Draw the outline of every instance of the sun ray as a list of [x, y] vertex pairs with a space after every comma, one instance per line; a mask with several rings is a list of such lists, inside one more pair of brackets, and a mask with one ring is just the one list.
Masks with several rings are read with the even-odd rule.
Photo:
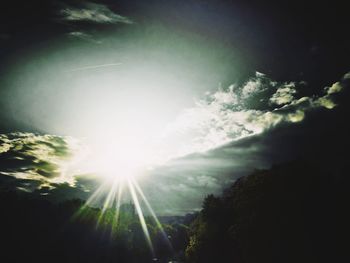
[[121, 184], [118, 184], [118, 187], [116, 199], [116, 206], [112, 208], [114, 208], [116, 212], [115, 213], [115, 220], [113, 220], [112, 230], [111, 234], [112, 236], [114, 235], [116, 231], [116, 227], [118, 227], [119, 222], [120, 208], [121, 202], [123, 191], [123, 184], [119, 183]]
[[83, 216], [84, 211], [85, 213], [86, 208], [92, 205], [100, 195], [104, 192], [107, 185], [106, 183], [102, 184], [94, 191], [94, 193], [85, 201], [84, 205], [82, 205], [76, 213], [72, 216], [72, 220], [74, 220], [78, 218], [79, 217]]
[[113, 183], [103, 205], [100, 216], [99, 216], [96, 227], [98, 227], [101, 223], [104, 215], [107, 209], [108, 207], [109, 209], [112, 198], [114, 200], [116, 195], [116, 191], [118, 182], [117, 181], [113, 181]]
[[144, 218], [142, 210], [133, 185], [130, 179], [127, 180], [129, 189], [134, 203], [136, 208], [137, 213], [141, 224], [142, 229], [144, 233], [146, 241], [150, 249], [153, 256], [154, 256], [154, 250], [153, 246], [148, 229], [147, 225]]
[[[102, 201], [102, 206], [97, 219], [96, 228], [98, 228], [108, 222], [111, 224], [110, 233], [112, 239], [117, 233], [120, 217], [120, 210], [124, 188], [126, 184], [130, 197], [134, 204], [141, 228], [148, 246], [153, 257], [155, 253], [150, 234], [140, 203], [140, 197], [155, 222], [170, 250], [173, 251], [172, 246], [160, 222], [140, 186], [133, 177], [130, 176], [125, 178], [119, 177], [112, 182], [108, 180], [101, 184], [74, 216], [73, 219], [77, 218], [78, 216], [83, 217], [90, 215], [84, 213], [89, 211], [88, 207], [94, 204], [100, 203]], [[106, 219], [105, 215], [110, 207], [111, 208], [110, 212], [114, 214], [111, 221], [109, 215]]]
[[85, 203], [85, 206], [90, 206], [95, 200], [96, 202], [97, 197], [104, 192], [106, 187], [107, 187], [108, 184], [106, 182], [104, 183], [100, 186], [95, 191], [87, 200]]
[[137, 181], [132, 178], [131, 179], [131, 180], [134, 186], [139, 194], [142, 198], [148, 209], [158, 228], [159, 228], [161, 232], [163, 237], [171, 251], [173, 251], [173, 248], [171, 243], [163, 227], [155, 213], [147, 199]]

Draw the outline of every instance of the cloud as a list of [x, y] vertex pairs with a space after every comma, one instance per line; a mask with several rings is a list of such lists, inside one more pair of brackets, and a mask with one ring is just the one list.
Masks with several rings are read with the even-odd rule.
[[90, 34], [84, 32], [78, 31], [72, 31], [74, 32], [69, 32], [68, 35], [70, 37], [79, 39], [96, 44], [101, 44], [102, 42], [102, 41], [94, 39], [94, 37]]
[[108, 7], [106, 5], [89, 2], [85, 2], [82, 7], [78, 8], [79, 7], [74, 7], [68, 6], [60, 10], [61, 15], [63, 20], [68, 21], [84, 21], [96, 23], [101, 24], [115, 24], [117, 23], [130, 24], [134, 23], [129, 18], [119, 15], [115, 13]]
[[73, 174], [69, 172], [69, 166], [74, 158], [80, 147], [77, 141], [69, 137], [63, 137], [51, 135], [39, 135], [31, 133], [12, 133], [8, 134], [0, 134], [0, 174], [4, 176], [10, 176], [20, 180], [25, 184], [20, 188], [30, 190], [45, 187], [52, 188], [54, 184], [59, 184], [66, 183], [72, 186], [75, 184], [75, 179]]
[[343, 77], [344, 80], [350, 79], [350, 72], [346, 73]]
[[315, 101], [315, 105], [319, 105], [324, 107], [328, 109], [333, 109], [336, 105], [336, 103], [328, 96], [324, 96], [319, 98]]
[[[156, 212], [175, 214], [183, 214], [199, 207], [205, 195], [209, 193], [219, 193], [235, 179], [252, 171], [253, 168], [266, 168], [275, 163], [297, 156], [296, 152], [309, 156], [322, 155], [322, 150], [335, 153], [326, 141], [317, 136], [323, 133], [322, 138], [332, 138], [332, 145], [335, 139], [344, 138], [340, 133], [349, 134], [343, 129], [336, 129], [336, 134], [332, 133], [333, 127], [341, 127], [338, 123], [330, 123], [334, 116], [329, 109], [334, 109], [342, 92], [346, 91], [346, 77], [316, 94], [302, 97], [301, 90], [305, 87], [305, 83], [291, 82], [275, 82], [265, 75], [258, 73], [241, 86], [232, 85], [227, 88], [207, 93], [202, 99], [196, 100], [193, 107], [185, 109], [165, 130], [161, 139], [161, 153], [169, 157], [167, 162], [146, 172], [148, 176], [142, 177], [139, 183]], [[29, 191], [51, 197], [87, 197], [90, 191], [98, 186], [98, 178], [91, 173], [91, 180], [76, 169], [79, 165], [76, 156], [83, 156], [86, 151], [80, 142], [71, 138], [51, 135], [41, 135], [29, 133], [0, 134], [0, 189], [5, 183], [22, 191]], [[271, 103], [275, 100], [278, 101], [283, 98], [283, 103]], [[315, 125], [315, 116], [321, 116]]]
[[220, 89], [215, 92], [207, 92], [204, 98], [196, 101], [194, 107], [186, 109], [179, 115], [175, 121], [168, 126], [163, 136], [165, 141], [172, 141], [173, 145], [169, 144], [169, 148], [176, 149], [172, 154], [176, 157], [198, 152], [205, 152], [231, 142], [236, 141], [249, 136], [260, 134], [284, 122], [295, 123], [303, 121], [309, 111], [321, 108], [332, 109], [337, 105], [333, 97], [344, 89], [341, 82], [337, 82], [330, 87], [325, 89], [323, 93], [307, 97], [303, 97], [299, 95], [301, 89], [306, 85], [303, 81], [299, 83], [295, 82], [280, 83], [272, 80], [262, 73], [257, 73], [256, 76], [250, 79], [241, 86], [232, 85], [226, 89]]
[[296, 92], [295, 87], [295, 83], [289, 83], [277, 89], [276, 93], [274, 93], [270, 100], [271, 103], [279, 105], [288, 104], [293, 101], [294, 97], [294, 95]]
[[[343, 88], [341, 84], [339, 83], [341, 82], [337, 82], [335, 83], [330, 87], [326, 87], [325, 89], [328, 95], [331, 94], [337, 93], [341, 91]], [[346, 76], [345, 74], [344, 79]]]
[[260, 91], [263, 90], [263, 86], [261, 80], [264, 76], [265, 75], [260, 75], [256, 74], [257, 78], [255, 79], [249, 80], [242, 88], [241, 94], [242, 98], [248, 98], [253, 94], [255, 94]]

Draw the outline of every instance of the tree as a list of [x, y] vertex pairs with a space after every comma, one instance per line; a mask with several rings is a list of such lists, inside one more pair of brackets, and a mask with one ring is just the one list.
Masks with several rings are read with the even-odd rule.
[[344, 197], [349, 198], [344, 185], [345, 180], [338, 180], [315, 165], [303, 161], [273, 166], [270, 170], [258, 170], [248, 176], [241, 178], [228, 188], [220, 198], [210, 195], [204, 201], [202, 210], [190, 228], [190, 240], [186, 250], [186, 255], [189, 262], [233, 262], [237, 263], [274, 262], [331, 262], [335, 260], [340, 263], [346, 251], [342, 242], [343, 232], [346, 226], [344, 218], [348, 218], [344, 210]]

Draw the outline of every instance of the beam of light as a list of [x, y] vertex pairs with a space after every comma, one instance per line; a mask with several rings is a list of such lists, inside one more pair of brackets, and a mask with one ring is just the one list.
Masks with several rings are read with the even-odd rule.
[[112, 230], [111, 235], [112, 236], [114, 235], [116, 231], [116, 227], [118, 226], [119, 222], [120, 208], [122, 195], [123, 193], [123, 186], [120, 182], [120, 184], [118, 184], [118, 188], [117, 193], [118, 193], [116, 199], [116, 207], [113, 208], [116, 210], [115, 215], [115, 220], [113, 220]]
[[150, 236], [143, 214], [138, 198], [133, 185], [131, 181], [129, 179], [127, 180], [129, 189], [134, 203], [136, 208], [137, 212], [141, 225], [143, 231], [145, 236], [146, 241], [151, 251], [153, 257], [154, 255], [154, 250]]
[[99, 216], [96, 227], [100, 227], [98, 226], [100, 225], [104, 215], [108, 207], [109, 209], [111, 202], [111, 200], [115, 200], [116, 196], [116, 194], [118, 182], [115, 180], [112, 185], [110, 191], [109, 191], [107, 196], [103, 204], [100, 216]]
[[77, 218], [82, 216], [85, 211], [87, 207], [91, 206], [99, 197], [105, 190], [105, 189], [107, 185], [108, 184], [104, 183], [103, 184], [99, 186], [91, 196], [87, 199], [82, 207], [72, 216], [72, 220], [78, 219]]
[[85, 203], [86, 206], [90, 206], [93, 202], [95, 202], [97, 198], [98, 198], [100, 194], [101, 195], [103, 191], [105, 191], [106, 186], [107, 188], [107, 183], [105, 183], [98, 187], [98, 188], [88, 199]]
[[160, 230], [163, 237], [166, 242], [168, 247], [173, 251], [173, 248], [171, 243], [167, 235], [157, 217], [149, 202], [148, 201], [141, 188], [136, 181], [132, 178], [129, 180], [131, 180], [137, 191], [142, 198], [148, 209], [157, 226]]
[[65, 72], [72, 72], [88, 70], [95, 69], [110, 67], [119, 66], [123, 64], [121, 63], [108, 63], [110, 64], [106, 64], [96, 65], [88, 66], [77, 68], [72, 69]]

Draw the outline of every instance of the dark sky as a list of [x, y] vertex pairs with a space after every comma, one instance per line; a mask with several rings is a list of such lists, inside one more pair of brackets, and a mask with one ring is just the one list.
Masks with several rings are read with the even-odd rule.
[[[342, 1], [323, 2], [319, 1], [279, 1], [275, 3], [256, 1], [169, 1], [153, 0], [151, 1], [98, 1], [106, 4], [117, 13], [131, 18], [136, 21], [138, 27], [144, 27], [151, 23], [161, 24], [169, 31], [179, 31], [185, 34], [194, 34], [206, 39], [216, 39], [219, 43], [235, 50], [241, 56], [247, 70], [253, 71], [257, 70], [271, 75], [275, 79], [286, 79], [328, 82], [326, 75], [334, 78], [339, 77], [347, 71], [349, 47], [347, 12], [346, 3]], [[116, 30], [123, 25], [97, 25], [86, 21], [74, 26], [70, 24], [59, 21], [59, 10], [66, 3], [72, 6], [82, 6], [83, 1], [45, 1], [35, 0], [21, 3], [9, 2], [1, 10], [1, 52], [2, 60], [11, 63], [19, 52], [25, 53], [38, 46], [50, 44], [52, 40], [63, 34], [71, 31], [72, 27], [98, 31], [111, 30]]]
[[[158, 71], [167, 89], [154, 85], [144, 90], [134, 88], [139, 95], [160, 93], [159, 106], [154, 112], [164, 111], [171, 117], [178, 116], [181, 108], [189, 108], [197, 119], [200, 108], [191, 105], [192, 100], [209, 90], [212, 94], [201, 107], [210, 111], [215, 107], [220, 107], [220, 117], [216, 121], [226, 124], [214, 125], [217, 138], [225, 131], [225, 136], [233, 139], [217, 146], [204, 153], [196, 148], [185, 158], [176, 160], [153, 173], [159, 191], [177, 193], [169, 196], [169, 203], [176, 204], [174, 210], [163, 213], [182, 213], [198, 207], [199, 200], [209, 192], [218, 192], [236, 178], [257, 167], [267, 167], [273, 164], [298, 158], [306, 158], [324, 165], [331, 171], [343, 173], [349, 144], [347, 123], [349, 91], [350, 49], [348, 10], [344, 1], [246, 1], [183, 0], [173, 1], [158, 0], [141, 1], [63, 1], [35, 0], [31, 1], [10, 1], [0, 9], [0, 133], [17, 131], [79, 136], [90, 136], [83, 131], [90, 125], [99, 127], [101, 116], [107, 117], [110, 107], [85, 120], [82, 113], [89, 111], [91, 105], [100, 105], [91, 98], [96, 98], [95, 83], [102, 79], [113, 80], [116, 65], [93, 73], [87, 67], [123, 62], [123, 66], [117, 74], [128, 77], [146, 72], [151, 77], [139, 79], [153, 81], [152, 74]], [[9, 151], [1, 155], [0, 172], [11, 173], [17, 166], [26, 171], [36, 170], [44, 177], [56, 171], [55, 164], [43, 163], [30, 164], [37, 157], [35, 143], [51, 147], [58, 155], [66, 144], [52, 137], [32, 142], [26, 149]], [[240, 96], [227, 103], [228, 88], [233, 83], [240, 87], [233, 90]], [[97, 89], [106, 94], [114, 94], [110, 86]], [[29, 161], [19, 164], [10, 160], [29, 157]], [[0, 137], [0, 143], [15, 144], [7, 137]], [[36, 178], [30, 178], [32, 191], [38, 183]], [[245, 120], [230, 122], [232, 118], [239, 118], [249, 113]], [[152, 184], [145, 183], [144, 188], [152, 194]], [[23, 178], [16, 184], [7, 177], [16, 187], [23, 187]], [[211, 126], [203, 126], [204, 133], [211, 131]], [[106, 105], [110, 104], [108, 97], [102, 99]], [[206, 143], [210, 136], [200, 135]], [[152, 109], [152, 103], [141, 105]], [[189, 200], [184, 207], [182, 197]], [[217, 91], [218, 86], [224, 88], [225, 92]], [[60, 193], [60, 186], [56, 184], [56, 192]], [[122, 104], [122, 99], [114, 104]]]

